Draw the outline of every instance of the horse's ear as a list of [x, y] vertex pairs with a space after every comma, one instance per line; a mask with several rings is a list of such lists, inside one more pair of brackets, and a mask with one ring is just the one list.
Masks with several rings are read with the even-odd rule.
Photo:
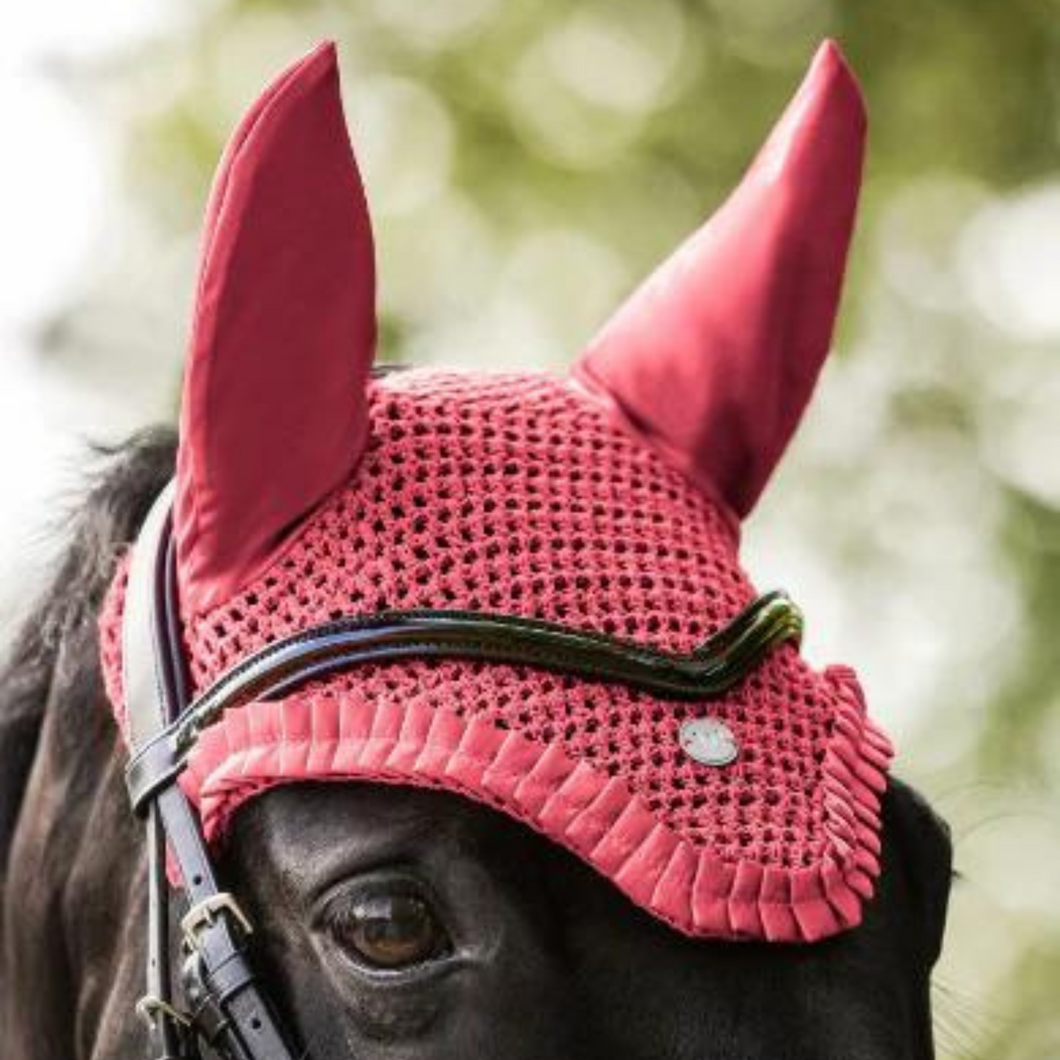
[[575, 370], [576, 376], [640, 435], [702, 487], [721, 497], [740, 518], [750, 512], [799, 422], [831, 340], [860, 185], [866, 122], [861, 94], [836, 45], [827, 41], [819, 50], [806, 79], [735, 193], [632, 297], [590, 345]]
[[185, 606], [195, 612], [224, 601], [273, 559], [294, 524], [349, 475], [363, 448], [367, 429], [366, 390], [376, 338], [374, 256], [368, 209], [343, 117], [335, 50], [331, 43], [323, 44], [279, 76], [249, 111], [230, 142], [215, 180], [206, 220], [183, 398], [175, 509], [180, 584]]

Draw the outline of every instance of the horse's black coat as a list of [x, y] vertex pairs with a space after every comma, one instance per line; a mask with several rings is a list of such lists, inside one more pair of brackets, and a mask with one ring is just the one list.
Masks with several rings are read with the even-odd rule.
[[[923, 1060], [931, 1055], [928, 977], [940, 945], [949, 882], [950, 844], [938, 819], [908, 787], [893, 781], [885, 802], [883, 875], [862, 927], [813, 947], [690, 942], [632, 906], [609, 884], [568, 854], [499, 814], [448, 794], [367, 785], [289, 786], [253, 801], [238, 815], [222, 868], [261, 926], [258, 958], [310, 1056], [405, 1060], [596, 1060], [840, 1060]], [[71, 543], [44, 598], [13, 643], [0, 686], [0, 874], [3, 908], [0, 960], [0, 1035], [4, 1060], [114, 1060], [146, 1056], [145, 1033], [130, 1011], [143, 986], [144, 874], [140, 825], [129, 814], [121, 781], [123, 751], [102, 696], [94, 619], [121, 546], [132, 538], [151, 500], [172, 472], [174, 438], [167, 432], [143, 437], [114, 456], [73, 521]], [[328, 929], [325, 911], [349, 904], [367, 879], [382, 887], [395, 874], [427, 895], [453, 942], [448, 955], [413, 972], [376, 973], [359, 966]]]

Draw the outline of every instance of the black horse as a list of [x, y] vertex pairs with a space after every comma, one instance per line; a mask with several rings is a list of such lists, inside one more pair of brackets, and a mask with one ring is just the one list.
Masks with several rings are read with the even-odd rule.
[[[884, 800], [882, 875], [861, 927], [811, 946], [692, 941], [641, 912], [581, 861], [504, 816], [453, 795], [353, 784], [280, 788], [240, 810], [221, 868], [259, 924], [261, 969], [310, 1057], [536, 1060], [925, 1060], [933, 1054], [928, 979], [941, 944], [950, 879], [950, 847], [945, 826], [913, 790], [893, 779]], [[96, 615], [122, 546], [132, 539], [149, 505], [173, 471], [174, 438], [161, 433], [141, 438], [111, 457], [72, 523], [70, 544], [44, 597], [24, 621], [0, 683], [0, 856], [3, 910], [0, 1034], [5, 1060], [133, 1060], [147, 1055], [147, 1031], [130, 1013], [143, 990], [145, 868], [141, 825], [130, 815], [122, 777], [126, 754], [106, 703], [99, 673]], [[385, 930], [365, 933], [351, 914], [359, 887], [367, 882], [415, 899], [393, 904]], [[459, 967], [416, 964], [415, 957], [446, 946], [459, 955]], [[379, 951], [412, 970], [372, 971], [366, 958]]]
[[[741, 674], [753, 691], [731, 718], [744, 745], [717, 715], [688, 714], [688, 703], [639, 707], [623, 682], [592, 685], [601, 716], [566, 714], [567, 700], [589, 693], [574, 681], [550, 699], [542, 674], [573, 654], [571, 639], [659, 668], [699, 673], [705, 656], [674, 645], [727, 591], [746, 604], [750, 583], [737, 568], [735, 523], [750, 510], [781, 456], [828, 349], [859, 184], [864, 119], [857, 90], [837, 51], [826, 45], [795, 102], [719, 220], [697, 237], [628, 306], [580, 361], [575, 377], [500, 378], [408, 373], [406, 387], [368, 380], [375, 340], [371, 234], [340, 108], [334, 52], [319, 48], [270, 87], [241, 127], [214, 188], [179, 439], [167, 430], [138, 438], [110, 456], [72, 520], [72, 540], [41, 603], [16, 637], [0, 683], [0, 1040], [5, 1060], [129, 1060], [147, 1055], [148, 1032], [132, 1015], [144, 991], [149, 869], [122, 777], [129, 753], [104, 695], [97, 622], [107, 588], [162, 488], [175, 475], [173, 588], [200, 692], [208, 649], [232, 649], [235, 622], [249, 639], [294, 623], [268, 639], [393, 614], [392, 590], [408, 604], [396, 613], [549, 632], [565, 655], [529, 656], [529, 670], [466, 665], [502, 685], [469, 705], [453, 670], [388, 670], [369, 693], [283, 703], [293, 745], [313, 707], [339, 708], [346, 728], [319, 743], [385, 749], [385, 765], [309, 770], [309, 758], [268, 775], [214, 845], [224, 883], [254, 923], [253, 962], [296, 1046], [311, 1058], [360, 1060], [926, 1060], [932, 1056], [930, 970], [940, 953], [952, 855], [945, 826], [910, 788], [893, 779], [883, 790], [884, 741], [847, 698], [822, 700], [840, 678], [813, 673], [786, 642], [776, 670]], [[390, 757], [406, 743], [364, 724], [387, 714], [426, 721], [404, 767]], [[208, 832], [210, 809], [244, 779], [247, 758], [211, 773], [215, 788], [198, 790]], [[229, 740], [224, 723], [252, 731], [253, 708], [278, 701], [233, 704], [232, 715], [204, 721], [201, 745]], [[749, 628], [718, 608], [719, 623], [705, 644], [737, 655]], [[762, 858], [730, 856], [725, 815], [748, 837], [763, 820]], [[700, 814], [680, 838], [668, 810], [685, 804]], [[442, 703], [422, 703], [417, 682], [448, 683]], [[685, 744], [685, 733], [725, 735], [720, 749]], [[350, 585], [366, 571], [382, 572], [351, 604]], [[572, 614], [591, 594], [597, 610], [575, 625]], [[441, 588], [431, 581], [444, 564], [460, 576]], [[488, 713], [499, 701], [519, 700], [512, 716]]]

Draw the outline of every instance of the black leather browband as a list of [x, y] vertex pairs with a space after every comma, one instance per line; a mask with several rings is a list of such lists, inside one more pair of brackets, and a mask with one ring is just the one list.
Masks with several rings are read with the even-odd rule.
[[277, 699], [306, 682], [361, 665], [418, 658], [463, 660], [534, 667], [580, 678], [624, 685], [663, 698], [698, 700], [720, 695], [744, 677], [777, 643], [802, 636], [802, 613], [784, 593], [774, 592], [759, 597], [690, 654], [672, 654], [614, 637], [519, 616], [452, 610], [393, 611], [341, 619], [308, 629], [269, 644], [231, 668], [131, 760], [127, 774], [132, 801], [138, 808], [157, 786], [179, 774], [199, 734], [227, 710], [254, 700]]
[[663, 698], [700, 699], [718, 695], [733, 686], [780, 641], [802, 636], [802, 614], [785, 594], [775, 591], [758, 598], [725, 627], [688, 655], [671, 654], [602, 634], [581, 631], [550, 622], [509, 615], [451, 610], [417, 610], [388, 612], [342, 619], [309, 629], [270, 644], [232, 668], [190, 706], [183, 717], [170, 731], [179, 753], [186, 753], [202, 730], [215, 721], [223, 711], [253, 699], [276, 699], [310, 680], [359, 665], [416, 658], [455, 659], [528, 666], [609, 683], [622, 684]]

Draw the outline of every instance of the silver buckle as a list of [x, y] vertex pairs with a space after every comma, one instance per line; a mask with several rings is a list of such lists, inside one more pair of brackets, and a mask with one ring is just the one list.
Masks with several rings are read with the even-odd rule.
[[215, 923], [219, 914], [228, 912], [235, 920], [247, 936], [253, 934], [252, 925], [232, 894], [228, 892], [220, 892], [201, 900], [190, 908], [180, 921], [181, 930], [186, 944], [193, 949], [197, 948], [196, 940], [199, 931], [205, 926]]

